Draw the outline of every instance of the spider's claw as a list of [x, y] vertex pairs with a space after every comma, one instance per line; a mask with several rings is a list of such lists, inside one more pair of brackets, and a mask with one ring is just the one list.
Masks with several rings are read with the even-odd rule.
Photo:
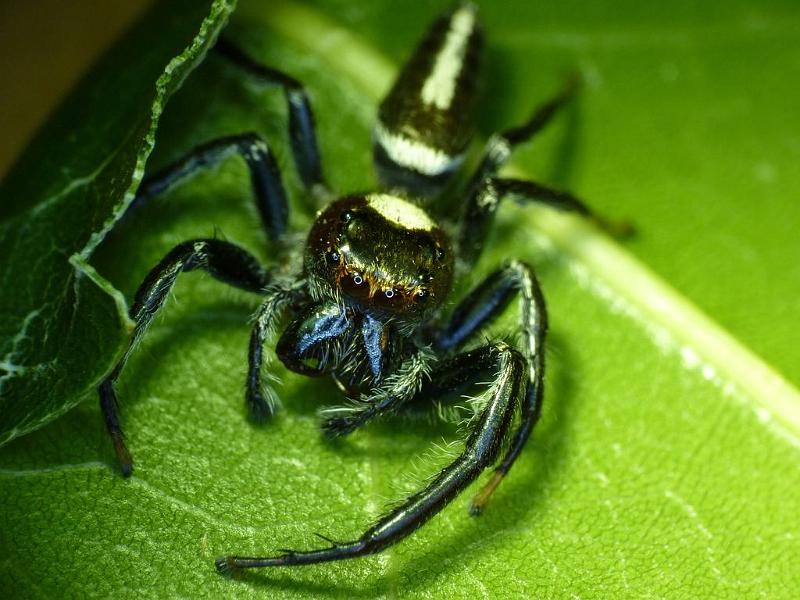
[[324, 437], [330, 440], [350, 434], [357, 428], [358, 424], [357, 420], [349, 417], [329, 417], [322, 421], [321, 427]]
[[256, 424], [261, 425], [273, 417], [276, 412], [276, 406], [275, 402], [270, 402], [262, 393], [255, 393], [247, 392], [247, 402], [250, 419]]
[[230, 576], [239, 571], [238, 567], [237, 567], [231, 563], [231, 557], [218, 557], [215, 561], [215, 566], [217, 570], [221, 575]]

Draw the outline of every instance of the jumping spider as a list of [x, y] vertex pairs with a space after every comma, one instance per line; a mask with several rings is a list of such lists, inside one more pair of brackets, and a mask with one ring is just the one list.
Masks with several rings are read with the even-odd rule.
[[[520, 453], [540, 415], [542, 405], [546, 314], [543, 297], [531, 267], [513, 259], [489, 276], [463, 299], [446, 319], [441, 316], [454, 280], [472, 268], [481, 253], [500, 200], [508, 197], [577, 212], [599, 223], [582, 202], [569, 194], [528, 181], [494, 177], [513, 149], [543, 128], [572, 95], [572, 84], [534, 112], [528, 122], [490, 137], [478, 168], [461, 190], [453, 192], [452, 185], [471, 140], [483, 41], [474, 6], [461, 3], [434, 22], [381, 104], [374, 134], [374, 161], [383, 191], [332, 198], [322, 173], [313, 116], [305, 89], [291, 75], [260, 65], [223, 39], [215, 49], [251, 77], [283, 88], [288, 103], [291, 149], [302, 182], [322, 208], [311, 227], [299, 266], [289, 276], [264, 269], [248, 251], [220, 239], [197, 239], [179, 244], [145, 277], [129, 313], [136, 324], [128, 352], [99, 387], [102, 411], [124, 476], [134, 469], [120, 425], [114, 385], [130, 353], [162, 306], [180, 273], [201, 269], [227, 284], [263, 295], [250, 340], [246, 400], [252, 418], [261, 422], [274, 414], [276, 400], [262, 373], [264, 345], [285, 315], [290, 321], [277, 342], [276, 354], [288, 369], [309, 376], [330, 375], [348, 399], [348, 404], [324, 411], [323, 431], [330, 437], [345, 435], [373, 419], [397, 413], [412, 404], [441, 398], [490, 378], [460, 455], [420, 490], [390, 510], [356, 540], [309, 551], [286, 551], [274, 557], [221, 557], [215, 562], [220, 571], [257, 567], [310, 564], [376, 553], [406, 537], [441, 510], [488, 467], [496, 463], [494, 474], [471, 502], [470, 512], [479, 513]], [[289, 207], [279, 171], [266, 142], [254, 133], [213, 140], [144, 182], [133, 205], [142, 204], [191, 175], [238, 153], [249, 168], [255, 200], [269, 239], [280, 242], [286, 232]], [[501, 342], [476, 345], [477, 334], [505, 309], [515, 295], [520, 295], [520, 348]], [[462, 199], [462, 210], [453, 223], [433, 218], [443, 193]], [[294, 249], [278, 244], [285, 254]]]

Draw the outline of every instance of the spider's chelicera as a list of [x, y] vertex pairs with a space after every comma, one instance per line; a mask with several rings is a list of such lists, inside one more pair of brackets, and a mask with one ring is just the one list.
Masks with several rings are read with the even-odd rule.
[[[262, 422], [274, 413], [277, 401], [264, 373], [271, 354], [263, 345], [285, 321], [275, 352], [287, 369], [310, 376], [331, 375], [347, 400], [343, 405], [323, 410], [323, 431], [330, 437], [347, 434], [374, 418], [390, 415], [422, 402], [443, 402], [470, 387], [481, 387], [462, 453], [416, 493], [396, 505], [354, 540], [307, 551], [285, 551], [273, 557], [221, 557], [216, 564], [221, 571], [257, 567], [310, 564], [372, 554], [400, 541], [436, 514], [492, 464], [495, 472], [470, 504], [471, 513], [478, 514], [521, 452], [540, 414], [542, 404], [546, 315], [543, 298], [531, 267], [514, 259], [501, 266], [443, 316], [453, 280], [471, 269], [481, 253], [496, 210], [504, 198], [544, 203], [558, 209], [574, 211], [600, 223], [575, 196], [528, 181], [496, 177], [496, 172], [518, 144], [532, 138], [571, 97], [572, 84], [534, 112], [527, 122], [490, 137], [476, 172], [457, 190], [454, 181], [472, 136], [476, 93], [482, 50], [482, 36], [472, 4], [460, 4], [434, 22], [381, 105], [374, 136], [374, 159], [382, 191], [334, 198], [323, 177], [312, 112], [304, 86], [287, 74], [258, 64], [224, 39], [215, 50], [248, 76], [283, 89], [287, 98], [292, 153], [303, 184], [322, 207], [310, 229], [302, 261], [287, 261], [295, 268], [266, 270], [247, 250], [220, 239], [198, 239], [179, 244], [150, 272], [137, 291], [130, 313], [136, 325], [128, 352], [100, 387], [101, 407], [123, 474], [130, 475], [134, 466], [123, 437], [114, 385], [129, 355], [168, 296], [180, 273], [201, 269], [227, 284], [263, 295], [250, 340], [246, 400], [252, 418]], [[144, 182], [132, 206], [140, 205], [204, 168], [237, 153], [249, 167], [256, 204], [269, 239], [279, 240], [286, 234], [289, 208], [280, 173], [266, 142], [256, 134], [247, 133], [211, 141]], [[518, 348], [503, 342], [481, 343], [480, 334], [516, 295], [520, 303]], [[447, 198], [457, 198], [459, 209], [452, 219], [446, 214]], [[275, 244], [276, 251], [287, 252], [286, 244]]]

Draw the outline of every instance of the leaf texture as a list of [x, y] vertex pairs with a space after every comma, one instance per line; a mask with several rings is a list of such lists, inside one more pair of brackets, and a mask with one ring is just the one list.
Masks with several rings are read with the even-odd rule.
[[[263, 428], [247, 423], [242, 399], [249, 320], [259, 298], [226, 290], [210, 279], [188, 274], [128, 366], [118, 388], [136, 472], [129, 481], [116, 475], [94, 399], [0, 451], [0, 588], [29, 596], [430, 598], [517, 597], [794, 597], [800, 578], [798, 372], [800, 349], [796, 346], [800, 267], [785, 259], [799, 252], [796, 164], [800, 158], [800, 120], [794, 74], [800, 71], [800, 44], [794, 32], [800, 13], [792, 3], [674, 3], [660, 8], [639, 3], [485, 3], [480, 12], [488, 37], [486, 97], [479, 125], [484, 136], [522, 119], [575, 68], [586, 82], [577, 104], [516, 158], [512, 172], [573, 189], [606, 216], [632, 218], [640, 233], [622, 246], [575, 220], [509, 205], [501, 215], [486, 255], [459, 293], [511, 255], [537, 265], [551, 314], [545, 415], [520, 460], [479, 520], [466, 515], [470, 490], [407, 541], [377, 556], [338, 564], [251, 573], [237, 580], [218, 577], [213, 557], [313, 546], [315, 530], [334, 539], [351, 539], [387, 505], [446, 462], [459, 433], [453, 424], [401, 420], [375, 424], [334, 445], [320, 438], [316, 411], [339, 398], [330, 382], [303, 379], [278, 370], [283, 412]], [[337, 191], [374, 187], [369, 150], [376, 103], [418, 35], [446, 3], [396, 5], [326, 0], [310, 4], [243, 2], [226, 33], [266, 64], [278, 65], [307, 83], [316, 111], [326, 171]], [[79, 396], [112, 363], [125, 327], [115, 295], [128, 299], [151, 266], [176, 243], [213, 234], [244, 245], [268, 263], [271, 250], [258, 226], [244, 167], [234, 158], [128, 218], [77, 273], [71, 265], [59, 282], [80, 283], [82, 307], [96, 293], [105, 312], [91, 318], [92, 329], [63, 333], [97, 358], [70, 381], [58, 364], [54, 397]], [[287, 146], [282, 94], [249, 81], [212, 55], [186, 80], [160, 119], [150, 168], [157, 169], [205, 139], [248, 130], [259, 131], [274, 147], [296, 206], [303, 200]], [[40, 204], [8, 189], [41, 199], [80, 193], [123, 159], [83, 160], [58, 184], [61, 158], [22, 161], [18, 170], [49, 168], [28, 182], [8, 181], [3, 244], [39, 255], [54, 234], [50, 217], [40, 231], [31, 218]], [[93, 246], [92, 237], [131, 195], [147, 152], [130, 142], [127, 180], [115, 174], [117, 200], [83, 233], [72, 232], [65, 207], [58, 222], [74, 242], [62, 260]], [[40, 320], [54, 311], [23, 318], [41, 305], [21, 302], [6, 358], [15, 366], [25, 344], [42, 343]], [[170, 58], [186, 47], [204, 16], [195, 8], [194, 31], [182, 39], [158, 19], [146, 26]], [[494, 328], [499, 337], [514, 328], [515, 307]], [[154, 128], [151, 113], [140, 113], [141, 124], [127, 141]], [[81, 93], [107, 104], [109, 94], [88, 84]], [[3, 407], [2, 418], [12, 428], [31, 427]], [[311, 216], [295, 212], [292, 226], [303, 233]], [[109, 71], [131, 57], [121, 51], [107, 60]], [[48, 130], [59, 144], [69, 144], [64, 128]], [[142, 91], [136, 106], [150, 111], [152, 98]], [[58, 292], [68, 316], [76, 303]], [[30, 224], [25, 237], [7, 224]], [[108, 104], [108, 118], [126, 120]], [[218, 25], [225, 11], [213, 4]], [[20, 284], [8, 295], [29, 293]]]

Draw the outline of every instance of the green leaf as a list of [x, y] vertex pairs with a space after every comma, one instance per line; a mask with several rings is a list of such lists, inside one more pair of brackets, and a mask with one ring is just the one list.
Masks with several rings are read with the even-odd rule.
[[[259, 298], [230, 291], [207, 278], [188, 275], [124, 372], [119, 391], [136, 472], [129, 481], [116, 475], [94, 399], [0, 452], [0, 587], [24, 595], [346, 597], [793, 597], [800, 577], [799, 542], [800, 354], [794, 317], [800, 307], [800, 265], [786, 258], [798, 256], [800, 129], [796, 85], [800, 62], [797, 6], [789, 2], [732, 3], [560, 3], [556, 6], [514, 1], [480, 7], [489, 40], [487, 94], [480, 125], [484, 135], [520, 120], [559, 85], [565, 73], [578, 68], [586, 83], [575, 106], [516, 159], [512, 171], [574, 189], [608, 217], [630, 217], [639, 228], [637, 238], [620, 246], [577, 220], [508, 205], [473, 282], [506, 257], [517, 256], [538, 266], [551, 314], [545, 415], [522, 457], [479, 520], [465, 514], [470, 490], [405, 542], [375, 557], [343, 563], [248, 574], [238, 581], [216, 575], [212, 558], [224, 553], [261, 553], [316, 544], [314, 530], [339, 540], [355, 536], [384, 506], [448, 459], [431, 444], [458, 438], [452, 425], [397, 421], [374, 425], [335, 445], [321, 440], [315, 410], [338, 399], [334, 386], [281, 372], [282, 415], [262, 428], [247, 423], [242, 398], [249, 318]], [[326, 0], [310, 5], [246, 3], [228, 31], [250, 53], [303, 79], [312, 93], [327, 172], [336, 190], [371, 188], [370, 131], [376, 104], [397, 66], [444, 3], [404, 4], [401, 19], [391, 3]], [[180, 240], [216, 234], [271, 258], [250, 199], [246, 169], [234, 159], [132, 216], [90, 257], [94, 269], [127, 299], [156, 260]], [[203, 139], [245, 130], [259, 130], [274, 146], [293, 197], [301, 197], [286, 142], [286, 116], [280, 92], [256, 85], [213, 56], [196, 70], [170, 102], [158, 127], [158, 150], [147, 168], [158, 168]], [[63, 254], [63, 265], [119, 207], [96, 218], [84, 238], [72, 232], [66, 209], [34, 229], [35, 205], [62, 189], [58, 155], [21, 164], [20, 169], [42, 169], [1, 205], [9, 223], [30, 224], [25, 250], [40, 253], [57, 234], [83, 240]], [[114, 301], [96, 292], [110, 308], [76, 344], [105, 359], [78, 371], [86, 388], [112, 363], [122, 327]], [[116, 116], [102, 85], [93, 92], [115, 123], [135, 108], [149, 112], [153, 100], [143, 92]], [[148, 47], [183, 49], [189, 39], [159, 28], [149, 30]], [[61, 343], [18, 327], [8, 331], [27, 343]], [[66, 184], [98, 169], [89, 159], [66, 173]], [[71, 143], [64, 129], [51, 131], [53, 148]], [[113, 205], [137, 180], [127, 172]], [[495, 331], [509, 332], [516, 316], [512, 309]], [[121, 52], [106, 67], [140, 62]], [[27, 287], [5, 285], [2, 294], [23, 297]], [[302, 233], [309, 217], [295, 214], [292, 222]], [[2, 244], [24, 238], [7, 227]], [[70, 148], [99, 130], [88, 126]], [[73, 372], [58, 369], [54, 380], [58, 383]], [[137, 165], [147, 156], [130, 149]]]
[[71, 96], [22, 157], [0, 191], [0, 254], [4, 257], [0, 309], [0, 444], [37, 428], [75, 406], [98, 383], [123, 348], [130, 328], [123, 297], [85, 262], [132, 199], [153, 145], [156, 126], [166, 101], [203, 56], [233, 8], [229, 1], [163, 3], [116, 47]]

